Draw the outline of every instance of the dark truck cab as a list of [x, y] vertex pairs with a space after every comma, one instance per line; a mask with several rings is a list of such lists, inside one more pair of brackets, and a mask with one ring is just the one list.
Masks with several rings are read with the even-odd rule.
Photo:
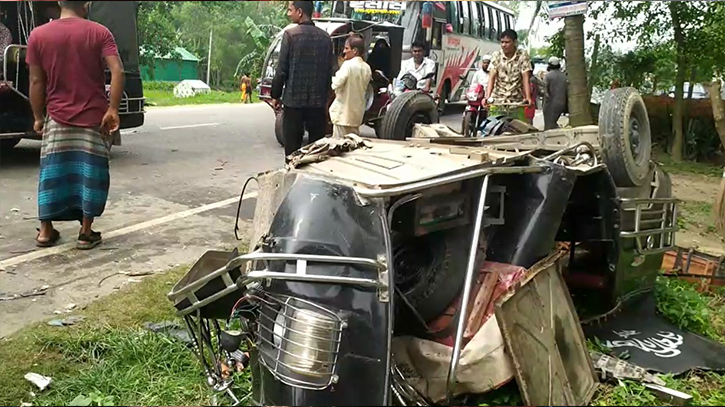
[[[25, 60], [27, 49], [27, 42], [32, 29], [58, 17], [60, 13], [58, 3], [49, 1], [24, 1], [20, 2], [4, 2], [0, 6], [0, 10], [5, 17], [4, 22], [12, 33], [13, 44], [0, 51], [3, 55], [0, 82], [0, 150], [13, 148], [22, 138], [39, 139], [42, 137], [32, 130], [33, 116], [29, 98], [29, 73]], [[142, 81], [140, 76], [137, 25], [138, 1], [93, 1], [90, 6], [88, 18], [105, 26], [112, 32], [118, 46], [125, 73], [125, 87], [119, 111], [121, 121], [120, 128], [125, 129], [139, 127], [144, 123], [144, 102]], [[106, 92], [110, 91], [110, 72], [106, 70]]]

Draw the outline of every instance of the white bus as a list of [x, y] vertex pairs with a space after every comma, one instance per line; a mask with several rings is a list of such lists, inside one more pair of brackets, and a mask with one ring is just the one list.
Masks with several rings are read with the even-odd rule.
[[512, 10], [501, 6], [491, 1], [448, 1], [430, 2], [433, 10], [433, 22], [431, 30], [422, 28], [424, 2], [418, 1], [406, 2], [406, 8], [400, 17], [399, 24], [405, 27], [404, 35], [403, 58], [410, 58], [410, 44], [417, 39], [425, 40], [428, 45], [429, 57], [435, 61], [437, 66], [436, 93], [440, 96], [441, 110], [446, 103], [461, 101], [465, 91], [461, 75], [473, 75], [473, 68], [483, 55], [492, 53], [500, 48], [499, 41], [500, 34], [505, 30], [515, 28], [514, 14]]

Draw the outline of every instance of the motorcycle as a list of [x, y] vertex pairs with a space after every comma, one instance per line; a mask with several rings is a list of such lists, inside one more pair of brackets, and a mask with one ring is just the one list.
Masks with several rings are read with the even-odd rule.
[[466, 95], [467, 105], [463, 114], [462, 129], [461, 134], [466, 137], [476, 137], [477, 135], [480, 123], [485, 120], [488, 114], [488, 108], [485, 107], [483, 101], [486, 90], [482, 84], [474, 83], [467, 88]]

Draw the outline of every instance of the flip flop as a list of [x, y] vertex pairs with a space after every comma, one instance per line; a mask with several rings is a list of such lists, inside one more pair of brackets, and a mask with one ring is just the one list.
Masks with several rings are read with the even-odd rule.
[[90, 235], [85, 235], [79, 234], [76, 247], [79, 250], [89, 250], [97, 246], [102, 243], [101, 233], [99, 232], [91, 231]]
[[38, 238], [40, 235], [40, 230], [37, 228], [35, 229], [39, 232], [37, 237], [36, 238], [36, 246], [44, 248], [53, 246], [59, 241], [61, 236], [59, 231], [55, 229], [53, 229], [52, 234], [49, 240], [44, 242], [39, 241]]

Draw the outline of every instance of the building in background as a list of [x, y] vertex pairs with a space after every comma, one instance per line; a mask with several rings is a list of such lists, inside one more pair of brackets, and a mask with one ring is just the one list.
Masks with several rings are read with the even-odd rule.
[[161, 81], [180, 82], [184, 80], [194, 80], [199, 79], [199, 65], [200, 59], [187, 50], [181, 47], [176, 47], [174, 53], [161, 57], [154, 57], [153, 73], [151, 67], [144, 65], [141, 66], [141, 73], [144, 81]]

